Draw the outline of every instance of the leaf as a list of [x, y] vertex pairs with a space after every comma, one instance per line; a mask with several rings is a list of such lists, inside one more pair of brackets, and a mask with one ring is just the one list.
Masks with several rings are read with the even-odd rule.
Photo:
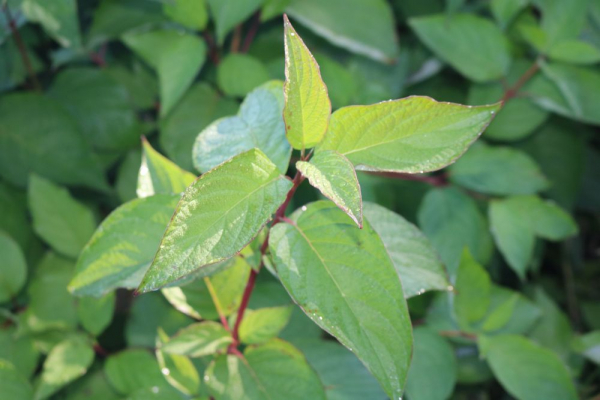
[[481, 339], [479, 346], [484, 349], [485, 356], [495, 375], [506, 390], [515, 397], [521, 400], [536, 400], [542, 398], [549, 400], [574, 400], [578, 398], [577, 394], [572, 382], [568, 371], [556, 355], [550, 351], [537, 345], [523, 337], [511, 335], [505, 335], [492, 338]]
[[367, 106], [352, 106], [339, 109], [331, 117], [327, 134], [317, 150], [317, 154], [324, 150], [335, 150], [349, 159], [359, 170], [416, 173], [440, 169], [456, 161], [479, 136], [490, 122], [499, 108], [499, 104], [477, 107], [470, 107], [447, 103], [439, 103], [428, 97], [412, 96], [404, 99], [389, 101]]
[[[190, 171], [194, 168], [190, 149], [194, 147], [194, 142], [199, 132], [216, 119], [229, 115], [234, 114], [237, 108], [237, 103], [220, 95], [206, 83], [199, 83], [191, 86], [169, 115], [160, 121], [160, 128], [159, 141], [168, 156], [181, 167]], [[283, 131], [283, 122], [280, 123]]]
[[262, 61], [250, 55], [237, 53], [230, 53], [220, 61], [217, 67], [217, 82], [222, 91], [228, 96], [241, 97], [245, 96], [255, 88], [269, 80], [269, 73]]
[[425, 44], [439, 57], [448, 63], [464, 76], [476, 82], [484, 82], [498, 79], [507, 74], [511, 62], [508, 41], [499, 28], [494, 25], [491, 20], [470, 14], [457, 14], [450, 16], [440, 14], [410, 19], [409, 23], [421, 41]]
[[171, 0], [173, 1], [163, 3], [163, 12], [172, 20], [179, 23], [184, 26], [193, 30], [204, 30], [208, 22], [208, 12], [205, 0]]
[[559, 0], [533, 0], [532, 3], [538, 7], [542, 14], [541, 23], [541, 27], [547, 38], [547, 46], [551, 47], [557, 42], [568, 39], [575, 39], [581, 31], [585, 23], [588, 0], [573, 0], [565, 3]]
[[430, 290], [447, 290], [450, 285], [445, 268], [437, 256], [435, 250], [429, 241], [419, 229], [399, 215], [375, 203], [364, 202], [364, 215], [383, 242], [401, 280], [405, 298], [409, 298], [423, 293]]
[[44, 0], [24, 0], [22, 6], [22, 11], [29, 21], [40, 23], [46, 32], [62, 46], [67, 47], [77, 48], [81, 46], [81, 38], [78, 17], [77, 3], [76, 0], [57, 0], [48, 2]]
[[581, 64], [579, 65], [594, 64], [600, 62], [600, 49], [586, 42], [578, 40], [567, 40], [559, 42], [550, 48], [548, 55], [552, 60], [573, 64]]
[[545, 177], [537, 164], [525, 153], [511, 147], [489, 146], [483, 143], [478, 143], [455, 164], [450, 167], [450, 176], [452, 181], [466, 188], [477, 192], [494, 195], [510, 195], [533, 194], [548, 188], [550, 184], [549, 180]]
[[8, 182], [22, 187], [26, 186], [29, 174], [33, 172], [60, 184], [84, 185], [93, 189], [107, 190], [108, 186], [99, 165], [72, 118], [53, 101], [39, 94], [27, 93], [4, 95], [0, 101], [0, 173]]
[[303, 25], [335, 45], [355, 53], [366, 56], [380, 62], [391, 62], [398, 53], [398, 40], [395, 33], [395, 22], [391, 8], [384, 0], [339, 0], [323, 2], [316, 0], [292, 0], [286, 9], [288, 14]]
[[292, 306], [282, 306], [278, 307], [263, 308], [256, 310], [247, 310], [240, 325], [239, 334], [241, 342], [247, 344], [258, 344], [265, 343], [274, 338], [283, 330], [289, 321], [292, 310]]
[[505, 30], [514, 19], [528, 4], [530, 0], [492, 0], [490, 3], [491, 10], [494, 17], [498, 22], [501, 28]]
[[525, 278], [526, 271], [533, 255], [534, 243], [536, 236], [555, 241], [564, 239], [577, 233], [578, 228], [570, 215], [552, 202], [545, 201], [536, 196], [516, 196], [501, 200], [495, 200], [490, 203], [489, 216], [492, 233], [500, 251], [506, 259], [508, 263], [521, 279]]
[[243, 102], [237, 115], [217, 120], [204, 129], [197, 137], [193, 149], [193, 159], [196, 169], [202, 172], [206, 172], [222, 163], [230, 158], [250, 149], [257, 147], [275, 164], [282, 174], [287, 171], [291, 153], [291, 148], [285, 137], [285, 128], [282, 115], [283, 109], [283, 90], [281, 81], [270, 81], [251, 92]]
[[99, 336], [111, 323], [115, 309], [116, 299], [115, 292], [110, 292], [100, 298], [87, 297], [83, 297], [78, 300], [77, 307], [77, 313], [79, 321], [84, 328], [94, 336]]
[[397, 398], [402, 393], [410, 359], [412, 341], [410, 321], [399, 278], [381, 240], [367, 222], [362, 229], [357, 228], [351, 219], [331, 202], [319, 201], [302, 208], [290, 216], [292, 224], [280, 223], [271, 228], [269, 246], [280, 279], [292, 298], [314, 322], [337, 338], [343, 344], [354, 352], [376, 378], [390, 397]]
[[493, 249], [493, 242], [488, 229], [488, 224], [485, 217], [481, 213], [473, 200], [458, 189], [452, 188], [434, 189], [429, 191], [421, 203], [418, 213], [419, 225], [424, 233], [429, 239], [445, 264], [451, 277], [455, 276], [461, 257], [464, 248], [467, 247], [477, 261], [485, 265], [492, 255]]
[[485, 316], [490, 304], [491, 288], [491, 281], [489, 275], [485, 269], [472, 257], [467, 248], [465, 248], [456, 276], [456, 281], [455, 286], [456, 292], [453, 305], [455, 314], [460, 328], [464, 330], [469, 330], [472, 324]]
[[217, 43], [219, 46], [223, 44], [226, 36], [234, 27], [245, 20], [252, 15], [255, 11], [259, 9], [263, 0], [207, 0], [208, 4], [216, 26], [216, 31]]
[[69, 284], [69, 289], [73, 294], [81, 296], [100, 296], [120, 287], [127, 288], [136, 288], [153, 259], [154, 255], [179, 199], [179, 196], [158, 195], [147, 198], [134, 200], [121, 206], [114, 211], [103, 221], [81, 253], [77, 263], [76, 273], [73, 279]]
[[4, 359], [0, 359], [0, 391], [3, 395], [12, 400], [29, 400], [33, 398], [33, 390], [26, 377], [21, 374], [11, 363]]
[[244, 352], [244, 358], [233, 355], [222, 355], [216, 358], [207, 368], [204, 379], [211, 395], [222, 400], [247, 399], [268, 399], [283, 398], [291, 400], [319, 399], [325, 400], [325, 393], [323, 387], [316, 373], [311, 369], [303, 355], [289, 343], [275, 339], [263, 345], [255, 347], [247, 347]]
[[34, 174], [30, 176], [28, 194], [29, 205], [33, 219], [33, 226], [36, 233], [57, 251], [69, 257], [76, 258], [95, 230], [96, 224], [94, 214], [88, 207], [71, 197], [67, 189], [60, 187], [41, 177]]
[[453, 348], [446, 340], [433, 331], [427, 328], [419, 327], [414, 330], [414, 353], [407, 381], [406, 394], [413, 400], [443, 400], [449, 398], [452, 393], [456, 382], [457, 374], [457, 363]]
[[141, 62], [134, 62], [131, 67], [121, 64], [117, 64], [111, 65], [105, 68], [106, 73], [114, 80], [126, 88], [128, 95], [129, 102], [135, 109], [142, 110], [150, 109], [155, 106], [158, 95], [158, 81], [152, 71]]
[[181, 330], [167, 342], [160, 347], [162, 351], [169, 354], [182, 355], [193, 357], [202, 357], [214, 354], [227, 348], [232, 341], [231, 335], [221, 324], [211, 321], [205, 321], [198, 323], [192, 324], [186, 327]]
[[47, 398], [69, 383], [85, 374], [92, 363], [94, 359], [94, 352], [90, 343], [81, 338], [75, 337], [62, 342], [52, 349], [44, 363], [39, 385], [38, 385], [35, 393], [34, 400], [39, 400]]
[[542, 66], [543, 76], [539, 75], [532, 80], [529, 91], [535, 101], [540, 107], [571, 119], [595, 125], [600, 125], [600, 118], [595, 107], [600, 101], [600, 74], [597, 69], [554, 63], [547, 63]]
[[210, 264], [224, 260], [234, 255], [255, 237], [274, 212], [283, 202], [292, 185], [290, 180], [280, 175], [275, 165], [258, 149], [253, 149], [239, 155], [215, 168], [195, 181], [184, 193], [167, 228], [156, 255], [138, 290], [145, 292], [157, 289]]
[[[13, 365], [15, 370], [25, 378], [29, 378], [37, 368], [40, 352], [36, 349], [34, 341], [31, 335], [19, 335], [16, 327], [6, 327], [0, 331], [0, 360], [3, 360]], [[5, 389], [0, 389], [3, 394]], [[3, 370], [2, 366], [0, 366], [0, 370]]]
[[492, 285], [490, 295], [490, 300], [488, 310], [485, 317], [475, 324], [474, 330], [489, 334], [523, 334], [528, 333], [538, 320], [541, 313], [539, 308], [534, 303], [524, 296], [519, 293], [500, 286]]
[[156, 71], [159, 78], [161, 103], [160, 116], [164, 117], [170, 112], [192, 83], [205, 61], [206, 51], [206, 45], [197, 36], [172, 30], [156, 30], [151, 32], [129, 33], [122, 38], [125, 44], [130, 48]]
[[34, 234], [29, 222], [29, 214], [26, 202], [26, 193], [12, 186], [3, 181], [0, 181], [0, 208], [3, 212], [0, 215], [0, 229], [10, 236], [20, 246], [23, 251], [27, 252], [34, 241]]
[[[55, 79], [48, 94], [53, 99], [66, 108], [95, 148], [105, 151], [116, 150], [121, 150], [133, 147], [138, 143], [141, 130], [141, 126], [134, 111], [126, 87], [115, 80], [108, 74], [102, 70], [90, 68], [70, 68], [60, 72]], [[87, 89], [82, 91], [82, 86]]]
[[0, 303], [6, 302], [13, 298], [15, 298], [25, 283], [27, 276], [27, 265], [24, 254], [18, 244], [8, 235], [4, 231], [0, 230], [0, 254], [2, 254], [2, 261], [0, 264]]
[[200, 385], [200, 378], [194, 365], [189, 358], [179, 355], [165, 354], [162, 350], [162, 344], [169, 341], [168, 335], [160, 328], [157, 343], [156, 355], [161, 372], [167, 381], [174, 387], [180, 391], [188, 395], [193, 395], [198, 392]]
[[574, 347], [576, 351], [583, 355], [591, 361], [595, 363], [596, 365], [600, 365], [600, 331], [594, 331], [580, 336], [575, 339], [573, 347]]
[[310, 162], [300, 161], [296, 162], [296, 168], [309, 180], [310, 184], [319, 190], [323, 195], [331, 200], [354, 220], [358, 226], [362, 228], [363, 214], [363, 209], [361, 191], [357, 177], [354, 168], [348, 159], [334, 151], [323, 151], [318, 153], [310, 159]]
[[[359, 82], [355, 78], [350, 69], [340, 63], [332, 58], [322, 53], [314, 54], [315, 59], [319, 66], [322, 78], [326, 86], [332, 104], [332, 108], [335, 109], [348, 105], [355, 99], [359, 91]], [[384, 68], [389, 67], [363, 58], [364, 62], [370, 64], [374, 64], [379, 68]]]
[[285, 105], [283, 112], [286, 129], [286, 135], [293, 148], [301, 150], [311, 148], [321, 142], [327, 130], [331, 109], [331, 103], [329, 99], [326, 86], [321, 77], [319, 67], [309, 50], [292, 26], [286, 16], [284, 16], [285, 66], [285, 73], [286, 79], [284, 87]]
[[148, 197], [157, 194], [180, 194], [196, 179], [195, 175], [183, 170], [171, 161], [152, 148], [148, 141], [144, 139], [142, 145], [143, 149], [142, 162], [139, 173], [137, 188], [137, 195], [141, 198]]
[[148, 351], [139, 349], [129, 349], [110, 356], [104, 365], [104, 372], [111, 386], [123, 395], [131, 395], [137, 390], [147, 388], [166, 386], [167, 384], [163, 378], [157, 361]]

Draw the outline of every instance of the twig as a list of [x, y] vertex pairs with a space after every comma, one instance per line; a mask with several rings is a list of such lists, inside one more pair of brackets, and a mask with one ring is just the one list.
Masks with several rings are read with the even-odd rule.
[[518, 93], [521, 88], [537, 73], [540, 68], [540, 59], [537, 59], [530, 67], [518, 80], [514, 85], [505, 90], [503, 97], [500, 100], [503, 105], [509, 100], [515, 97]]
[[204, 32], [204, 37], [206, 41], [209, 48], [209, 57], [213, 63], [213, 64], [218, 65], [220, 61], [220, 60], [217, 47], [213, 37], [212, 36], [209, 32]]
[[252, 43], [260, 25], [260, 10], [254, 14], [252, 22], [250, 27], [244, 39], [243, 46], [242, 44], [241, 51], [243, 53], [247, 53]]
[[236, 319], [234, 327], [232, 334], [233, 342], [229, 348], [228, 352], [232, 355], [235, 348], [237, 351], [237, 346], [239, 343], [239, 328], [241, 324], [244, 314], [249, 302], [250, 297], [254, 288], [256, 279], [258, 272], [254, 269], [252, 269], [248, 280], [245, 288]]
[[399, 179], [413, 181], [424, 182], [436, 187], [441, 187], [449, 185], [447, 174], [443, 173], [438, 175], [432, 175], [412, 174], [406, 173], [384, 172], [370, 172], [373, 174], [389, 178]]
[[239, 24], [235, 27], [230, 47], [230, 52], [233, 53], [237, 53], [239, 50], [241, 42], [242, 30], [242, 24]]
[[19, 31], [15, 21], [13, 18], [8, 6], [9, 5], [5, 3], [3, 7], [4, 12], [8, 22], [23, 62], [27, 70], [29, 77], [34, 89], [41, 92], [42, 88], [33, 69], [31, 61], [27, 52], [27, 50]]

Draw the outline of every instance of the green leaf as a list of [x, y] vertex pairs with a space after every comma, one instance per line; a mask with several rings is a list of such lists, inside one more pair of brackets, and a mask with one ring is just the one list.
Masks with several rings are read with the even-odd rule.
[[493, 15], [499, 24], [502, 29], [506, 29], [512, 21], [528, 4], [530, 0], [492, 0], [490, 3], [490, 7]]
[[206, 51], [206, 45], [197, 36], [172, 30], [156, 30], [156, 31], [137, 33], [130, 33], [122, 37], [125, 44], [137, 54], [157, 72], [159, 78], [161, 103], [160, 116], [164, 117], [170, 112], [192, 83], [205, 61]]
[[195, 175], [183, 170], [171, 161], [152, 148], [148, 141], [144, 139], [142, 147], [143, 147], [142, 163], [140, 167], [137, 186], [137, 195], [141, 198], [148, 197], [157, 194], [180, 194], [196, 179]]
[[450, 16], [441, 14], [410, 19], [409, 23], [421, 40], [439, 57], [448, 63], [464, 76], [476, 82], [484, 82], [498, 79], [507, 74], [511, 61], [508, 42], [499, 28], [488, 19], [469, 14], [457, 14]]
[[591, 361], [600, 366], [600, 331], [594, 331], [578, 337], [574, 341], [573, 346], [576, 351], [583, 355]]
[[276, 337], [285, 327], [289, 321], [292, 310], [292, 306], [283, 306], [279, 307], [262, 308], [257, 310], [247, 310], [245, 313], [239, 329], [239, 336], [242, 343], [249, 344], [259, 344], [264, 343]]
[[76, 0], [57, 0], [48, 2], [44, 0], [24, 0], [22, 6], [22, 11], [29, 21], [40, 23], [46, 32], [62, 46], [67, 47], [77, 48], [81, 46], [81, 39], [78, 16], [77, 4]]
[[58, 186], [39, 176], [32, 174], [29, 181], [28, 198], [33, 220], [34, 231], [55, 250], [69, 257], [76, 258], [92, 235], [96, 226], [94, 214], [88, 207], [71, 197], [67, 189]]
[[93, 156], [89, 147], [76, 124], [66, 111], [50, 99], [38, 94], [28, 93], [17, 93], [3, 96], [0, 100], [0, 174], [9, 182], [22, 187], [26, 186], [30, 171], [46, 177], [57, 183], [66, 184], [81, 185], [105, 191], [108, 187], [97, 159]]
[[419, 225], [424, 233], [429, 239], [445, 264], [451, 277], [455, 276], [464, 249], [466, 246], [477, 261], [485, 265], [492, 256], [493, 248], [493, 241], [489, 233], [487, 219], [482, 215], [473, 199], [455, 188], [431, 189], [422, 201], [418, 214]]
[[554, 44], [564, 40], [577, 38], [585, 24], [586, 17], [586, 13], [588, 6], [588, 0], [574, 0], [566, 2], [559, 0], [533, 0], [532, 3], [538, 7], [542, 14], [541, 23], [541, 27], [547, 38], [547, 46], [551, 48]]
[[303, 400], [308, 399], [325, 400], [325, 393], [323, 387], [316, 373], [311, 369], [303, 355], [289, 343], [275, 339], [263, 345], [255, 347], [247, 347], [244, 352], [244, 358], [233, 355], [222, 355], [215, 359], [207, 368], [204, 379], [211, 395], [222, 400], [233, 400], [242, 399], [255, 400], [282, 398], [293, 400]]
[[330, 202], [321, 201], [312, 203], [293, 214], [290, 218], [293, 224], [281, 223], [274, 226], [270, 233], [269, 246], [280, 279], [294, 300], [314, 322], [337, 338], [357, 355], [376, 378], [390, 397], [397, 398], [402, 394], [410, 360], [412, 342], [410, 321], [399, 278], [382, 242], [375, 231], [366, 222], [363, 229], [359, 229], [347, 215]]
[[133, 62], [130, 67], [122, 64], [113, 64], [105, 68], [106, 73], [114, 80], [126, 88], [128, 95], [129, 101], [137, 110], [144, 110], [152, 108], [155, 104], [158, 97], [158, 82], [151, 70], [141, 62]]
[[456, 357], [453, 350], [448, 341], [440, 336], [435, 332], [427, 328], [420, 327], [413, 330], [414, 338], [414, 353], [407, 381], [406, 392], [410, 399], [415, 400], [444, 400], [450, 397], [453, 391], [457, 376], [457, 366]]
[[[135, 146], [139, 141], [141, 126], [137, 119], [126, 87], [115, 80], [108, 74], [102, 70], [90, 68], [70, 68], [60, 72], [55, 79], [48, 94], [53, 99], [66, 108], [95, 148], [105, 151], [128, 149]], [[80, 90], [83, 86], [87, 90]]]
[[590, 64], [595, 64], [600, 62], [600, 49], [586, 42], [578, 40], [565, 40], [567, 41], [562, 41], [551, 47], [548, 53], [549, 57], [554, 60], [571, 64], [579, 64], [583, 65]]
[[525, 278], [526, 271], [532, 258], [536, 236], [555, 241], [564, 239], [577, 233], [578, 229], [576, 224], [570, 215], [552, 202], [545, 201], [536, 196], [516, 196], [501, 200], [495, 200], [490, 203], [489, 214], [491, 230], [500, 251], [504, 256], [511, 267], [521, 279]]
[[364, 215], [383, 242], [400, 277], [405, 297], [409, 298], [423, 293], [430, 290], [448, 290], [450, 284], [445, 268], [439, 259], [434, 248], [429, 241], [418, 228], [399, 215], [375, 203], [365, 202], [363, 207]]
[[259, 9], [263, 0], [207, 0], [208, 4], [216, 26], [217, 45], [222, 45], [227, 34], [237, 25], [245, 20], [252, 15], [255, 11]]
[[552, 350], [566, 363], [572, 360], [571, 344], [574, 337], [574, 333], [569, 318], [565, 315], [554, 301], [539, 287], [536, 287], [534, 294], [535, 303], [541, 311], [541, 317], [537, 320], [535, 325], [528, 336], [537, 343]]
[[34, 240], [34, 234], [29, 222], [29, 215], [26, 198], [26, 193], [0, 180], [0, 209], [3, 211], [0, 215], [0, 229], [10, 236], [15, 240], [22, 250], [27, 251]]
[[238, 115], [220, 119], [212, 123], [199, 134], [193, 148], [193, 159], [196, 169], [202, 172], [206, 172], [222, 163], [230, 158], [250, 149], [257, 147], [275, 164], [282, 174], [287, 171], [291, 153], [291, 148], [285, 137], [285, 127], [282, 115], [283, 109], [283, 89], [281, 81], [270, 81], [251, 92], [242, 103]]
[[85, 374], [92, 363], [94, 359], [94, 352], [90, 343], [83, 338], [76, 337], [66, 340], [58, 344], [48, 355], [44, 363], [39, 385], [36, 389], [34, 400], [39, 400], [47, 398], [66, 385]]
[[163, 11], [171, 20], [175, 21], [188, 28], [199, 31], [204, 30], [208, 22], [208, 12], [205, 0], [172, 0], [163, 3]]
[[541, 107], [571, 119], [595, 125], [600, 125], [600, 118], [596, 107], [600, 102], [600, 73], [597, 69], [554, 63], [547, 63], [542, 66], [544, 76], [538, 75], [532, 81], [528, 92], [532, 95], [535, 102]]
[[[216, 119], [236, 113], [237, 103], [220, 95], [206, 83], [199, 83], [194, 85], [188, 90], [169, 115], [160, 121], [160, 128], [159, 141], [169, 158], [186, 170], [192, 170], [194, 166], [190, 149], [194, 147], [194, 142], [199, 132]], [[283, 121], [280, 127], [283, 131]]]
[[276, 166], [258, 149], [253, 149], [237, 156], [200, 177], [184, 193], [168, 226], [155, 257], [138, 290], [145, 292], [156, 289], [185, 276], [207, 265], [227, 259], [236, 254], [255, 237], [277, 209], [283, 202], [292, 185], [289, 179], [279, 174]]
[[326, 86], [321, 77], [319, 67], [309, 50], [292, 26], [286, 16], [284, 16], [285, 64], [285, 71], [286, 81], [284, 86], [285, 98], [284, 116], [286, 129], [286, 135], [293, 148], [301, 150], [311, 148], [321, 142], [327, 130], [331, 109], [331, 103], [329, 99]]
[[2, 254], [2, 261], [0, 264], [0, 303], [6, 302], [13, 298], [15, 298], [25, 283], [27, 276], [27, 265], [24, 254], [19, 246], [11, 237], [0, 230], [0, 254]]
[[258, 59], [247, 54], [231, 53], [222, 59], [217, 68], [217, 82], [220, 88], [226, 95], [231, 96], [243, 97], [255, 88], [269, 80], [269, 73], [264, 64]]
[[474, 329], [479, 332], [483, 332], [491, 334], [524, 334], [530, 331], [539, 318], [541, 313], [539, 308], [531, 301], [519, 293], [496, 285], [492, 285], [489, 306], [486, 315], [481, 321], [474, 325]]
[[166, 354], [162, 351], [162, 345], [169, 342], [169, 336], [161, 329], [159, 329], [157, 343], [156, 355], [161, 372], [167, 381], [174, 387], [180, 391], [188, 395], [193, 395], [198, 392], [200, 385], [200, 378], [198, 372], [190, 359], [185, 356], [180, 355]]
[[136, 288], [152, 261], [166, 227], [170, 220], [180, 196], [158, 195], [147, 198], [134, 200], [123, 205], [115, 210], [103, 221], [82, 252], [77, 263], [76, 274], [69, 285], [69, 290], [76, 295], [100, 296], [120, 287], [127, 288]]
[[339, 46], [352, 52], [360, 54], [381, 62], [391, 62], [398, 53], [398, 42], [395, 32], [395, 23], [391, 7], [383, 0], [332, 0], [325, 2], [317, 0], [292, 0], [286, 10], [289, 15], [317, 34], [323, 37], [333, 44]]
[[[8, 362], [12, 364], [16, 370], [26, 378], [29, 378], [37, 368], [40, 352], [36, 349], [34, 341], [31, 335], [19, 335], [16, 327], [6, 327], [0, 331], [0, 359]], [[4, 393], [3, 389], [0, 389], [0, 392]]]
[[474, 259], [465, 247], [457, 273], [455, 286], [456, 292], [453, 305], [455, 314], [458, 322], [461, 329], [468, 330], [472, 324], [485, 316], [490, 304], [491, 286], [491, 280], [486, 270]]
[[110, 356], [104, 365], [104, 372], [111, 386], [123, 395], [129, 395], [140, 389], [164, 386], [168, 385], [162, 376], [157, 360], [146, 350], [136, 349], [129, 349]]
[[521, 400], [537, 400], [542, 398], [549, 400], [574, 400], [578, 398], [577, 393], [571, 379], [569, 372], [556, 355], [550, 351], [535, 344], [524, 337], [507, 335], [490, 338], [482, 338], [479, 345], [483, 348], [486, 357], [495, 375], [506, 390], [513, 396]]
[[450, 167], [450, 176], [452, 181], [466, 188], [477, 192], [494, 195], [510, 195], [533, 194], [548, 188], [550, 184], [536, 163], [525, 153], [511, 147], [489, 146], [483, 143], [478, 143], [455, 164]]
[[309, 180], [310, 184], [319, 190], [323, 195], [331, 200], [354, 220], [358, 226], [362, 228], [363, 215], [363, 209], [361, 191], [354, 167], [347, 158], [334, 151], [323, 151], [318, 153], [310, 159], [310, 162], [300, 161], [296, 162], [296, 168]]
[[181, 330], [167, 342], [160, 347], [162, 351], [169, 354], [179, 355], [183, 355], [191, 357], [202, 357], [214, 354], [227, 348], [232, 341], [231, 334], [219, 323], [211, 321], [206, 321], [190, 325]]
[[404, 99], [389, 101], [367, 106], [352, 106], [339, 109], [331, 117], [327, 134], [317, 150], [317, 154], [324, 150], [335, 150], [346, 157], [360, 170], [372, 170], [412, 173], [416, 173], [440, 169], [456, 161], [479, 136], [491, 121], [500, 107], [499, 104], [477, 107], [464, 106], [448, 103], [439, 103], [428, 97], [412, 96]]
[[116, 296], [114, 292], [111, 292], [100, 298], [83, 297], [78, 300], [77, 307], [77, 314], [80, 322], [83, 327], [94, 336], [99, 336], [111, 323], [115, 309], [116, 300]]
[[[332, 58], [322, 53], [313, 55], [319, 66], [322, 78], [325, 83], [332, 104], [332, 108], [335, 109], [348, 105], [355, 99], [358, 94], [360, 85], [358, 81], [349, 69]], [[385, 68], [389, 67], [364, 59], [365, 64], [373, 63], [379, 68]]]
[[3, 359], [0, 359], [0, 391], [7, 399], [16, 400], [31, 400], [33, 397], [33, 390], [26, 377], [21, 374], [11, 363]]

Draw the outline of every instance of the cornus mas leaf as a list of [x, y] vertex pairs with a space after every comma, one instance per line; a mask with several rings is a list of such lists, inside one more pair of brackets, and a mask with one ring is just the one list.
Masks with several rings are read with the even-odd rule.
[[285, 64], [285, 73], [286, 79], [284, 89], [285, 100], [284, 115], [287, 137], [293, 148], [301, 150], [313, 147], [321, 141], [326, 132], [331, 110], [331, 103], [329, 99], [326, 86], [321, 77], [319, 67], [312, 55], [285, 15], [284, 16]]
[[275, 211], [283, 202], [292, 185], [290, 180], [281, 175], [276, 166], [259, 149], [253, 149], [239, 155], [213, 169], [196, 180], [184, 193], [168, 226], [152, 264], [138, 289], [143, 292], [155, 290], [189, 274], [200, 268], [226, 259], [234, 255], [253, 239]]

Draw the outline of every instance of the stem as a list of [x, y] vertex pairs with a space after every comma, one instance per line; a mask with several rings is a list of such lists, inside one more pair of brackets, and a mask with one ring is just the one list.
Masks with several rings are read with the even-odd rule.
[[466, 332], [460, 331], [441, 331], [438, 333], [442, 336], [447, 337], [459, 337], [474, 341], [478, 340], [477, 339], [477, 335]]
[[241, 52], [244, 53], [248, 52], [251, 44], [257, 32], [260, 25], [260, 10], [255, 13], [253, 18], [252, 23], [244, 39], [243, 44], [241, 48]]
[[508, 101], [516, 96], [521, 88], [539, 71], [540, 67], [540, 59], [536, 59], [536, 60], [530, 67], [518, 80], [514, 85], [510, 87], [505, 91], [503, 96], [500, 101], [504, 104]]
[[205, 284], [207, 287], [212, 300], [221, 322], [227, 331], [231, 332], [231, 330], [228, 323], [224, 313], [219, 299], [209, 278], [210, 277], [205, 277], [204, 280]]
[[233, 53], [237, 53], [239, 50], [241, 41], [242, 29], [242, 24], [238, 24], [235, 28], [231, 43], [230, 52]]
[[563, 276], [567, 301], [567, 308], [570, 319], [578, 331], [581, 327], [581, 318], [580, 316], [577, 298], [574, 277], [571, 263], [569, 260], [568, 251], [569, 253], [568, 244], [564, 244], [563, 247], [563, 256], [560, 264]]
[[3, 7], [4, 12], [8, 21], [10, 28], [18, 48], [22, 60], [34, 89], [41, 92], [42, 89], [40, 84], [34, 71], [28, 54], [26, 48], [15, 21], [13, 18], [8, 6], [9, 5], [5, 3]]
[[209, 57], [213, 63], [213, 64], [217, 65], [219, 64], [220, 60], [217, 47], [213, 37], [212, 36], [209, 32], [205, 32], [204, 37], [206, 41], [209, 48]]
[[448, 181], [447, 174], [433, 175], [412, 174], [406, 173], [384, 172], [373, 172], [373, 174], [389, 178], [401, 179], [405, 180], [422, 182], [427, 183], [433, 186], [438, 187], [448, 186]]
[[233, 348], [236, 348], [239, 341], [239, 328], [241, 324], [244, 314], [249, 302], [250, 297], [254, 288], [256, 279], [258, 272], [254, 269], [252, 269], [246, 286], [243, 295], [242, 300], [240, 305], [232, 334], [233, 342], [228, 352], [232, 354]]

